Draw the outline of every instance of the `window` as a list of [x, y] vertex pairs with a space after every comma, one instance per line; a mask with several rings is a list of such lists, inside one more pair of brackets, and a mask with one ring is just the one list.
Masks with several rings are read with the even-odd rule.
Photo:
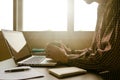
[[98, 4], [97, 3], [87, 4], [83, 1], [85, 0], [75, 0], [74, 4], [75, 2], [74, 7], [75, 5], [74, 12], [75, 10], [74, 15], [74, 30], [77, 31], [94, 31], [96, 26], [97, 14], [97, 8]]
[[26, 31], [38, 31], [36, 30], [43, 31], [47, 31], [45, 30], [50, 31], [48, 30], [53, 31], [67, 31], [67, 0], [23, 0], [23, 30]]
[[0, 31], [2, 29], [6, 29], [13, 30], [13, 0], [0, 0]]
[[[72, 31], [93, 31], [95, 30], [97, 14], [97, 3], [90, 4], [86, 4], [84, 0], [23, 0], [23, 30], [26, 31], [67, 31], [68, 27], [70, 27], [72, 26], [74, 30]], [[69, 16], [73, 16], [73, 18], [68, 18]], [[69, 14], [68, 12], [72, 12], [70, 11], [75, 11]], [[74, 19], [72, 20], [67, 20], [69, 19]], [[73, 21], [73, 23], [70, 22]], [[71, 10], [68, 10], [69, 9]], [[73, 9], [75, 10], [72, 10]]]

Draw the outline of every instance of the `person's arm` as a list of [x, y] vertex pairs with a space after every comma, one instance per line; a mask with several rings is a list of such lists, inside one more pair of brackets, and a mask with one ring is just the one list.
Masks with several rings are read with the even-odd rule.
[[100, 71], [101, 69], [102, 71], [105, 66], [104, 64], [103, 66], [100, 60], [102, 56], [100, 55], [98, 54], [100, 53], [89, 53], [89, 51], [86, 51], [84, 52], [79, 55], [75, 55], [69, 56], [68, 61], [66, 64], [70, 66], [74, 66], [82, 68], [88, 70], [99, 70]]

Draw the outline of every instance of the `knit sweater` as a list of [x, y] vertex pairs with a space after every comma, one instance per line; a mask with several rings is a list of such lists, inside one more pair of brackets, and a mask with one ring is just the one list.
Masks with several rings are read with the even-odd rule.
[[93, 40], [92, 47], [91, 45], [90, 49], [85, 50], [84, 52], [74, 57], [70, 58], [69, 59], [67, 64], [72, 66], [76, 66], [81, 68], [89, 70], [102, 71], [106, 70], [111, 71], [116, 71], [120, 70], [120, 1], [118, 0], [107, 0], [107, 2], [99, 5], [98, 10], [98, 18], [96, 27], [95, 36]]

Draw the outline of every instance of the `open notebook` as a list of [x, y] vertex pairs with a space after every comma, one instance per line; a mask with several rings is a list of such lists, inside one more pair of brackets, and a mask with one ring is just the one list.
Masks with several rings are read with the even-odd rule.
[[22, 32], [18, 31], [3, 30], [2, 29], [2, 33], [6, 41], [6, 42], [8, 45], [11, 51], [12, 56], [14, 57], [15, 61], [17, 64], [17, 65], [30, 66], [55, 66], [57, 63], [52, 60], [53, 59], [47, 58], [44, 56], [39, 56], [41, 55], [37, 56], [33, 56], [31, 53], [30, 49], [29, 49], [27, 41], [26, 41]]

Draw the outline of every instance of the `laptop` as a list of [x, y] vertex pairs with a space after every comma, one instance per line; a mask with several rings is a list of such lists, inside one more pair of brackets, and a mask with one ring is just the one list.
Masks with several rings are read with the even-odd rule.
[[24, 32], [16, 31], [6, 30], [2, 30], [2, 35], [3, 35], [5, 40], [8, 45], [9, 49], [10, 47], [11, 54], [14, 58], [15, 61], [17, 65], [22, 66], [30, 66], [34, 67], [45, 66], [55, 66], [57, 63], [51, 59], [46, 57], [47, 56], [33, 55], [32, 54], [28, 45], [27, 41], [26, 41], [24, 36], [23, 33]]
[[14, 60], [11, 55], [8, 47], [5, 41], [3, 36], [2, 35], [1, 30], [0, 32], [0, 71], [4, 71], [4, 70], [9, 68], [16, 67], [15, 61]]

